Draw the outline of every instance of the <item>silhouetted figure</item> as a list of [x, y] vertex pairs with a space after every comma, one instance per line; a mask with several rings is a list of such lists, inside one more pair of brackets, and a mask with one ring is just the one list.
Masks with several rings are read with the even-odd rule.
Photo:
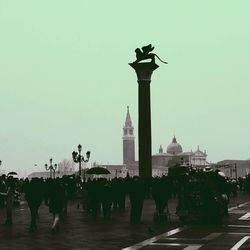
[[112, 179], [111, 183], [113, 194], [113, 210], [115, 211], [124, 212], [125, 210], [125, 203], [127, 187], [126, 186], [126, 180], [125, 180], [122, 178], [116, 178]]
[[118, 178], [116, 177], [112, 179], [111, 184], [113, 192], [113, 211], [115, 211], [115, 213], [118, 209], [119, 193], [120, 192], [119, 187]]
[[7, 185], [7, 190], [4, 194], [4, 192], [0, 192], [0, 195], [5, 197], [6, 201], [6, 218], [5, 225], [9, 226], [12, 225], [12, 211], [14, 202], [15, 188], [15, 182], [12, 176], [10, 178], [9, 176], [6, 183]]
[[[6, 193], [6, 187], [7, 189], [5, 182], [5, 176], [0, 176], [0, 192], [2, 193]], [[5, 204], [5, 197], [0, 195], [0, 209], [3, 208], [4, 208]]]
[[203, 212], [204, 220], [205, 224], [221, 224], [223, 220], [224, 215], [228, 214], [227, 208], [228, 202], [228, 198], [226, 194], [227, 192], [227, 183], [225, 178], [221, 176], [220, 176], [218, 172], [208, 172], [210, 173], [205, 173], [204, 179], [202, 187], [203, 210], [204, 214]]
[[67, 216], [68, 210], [68, 201], [70, 198], [69, 184], [70, 182], [71, 176], [68, 176], [64, 175], [60, 180], [62, 186], [64, 191], [64, 201], [62, 214], [62, 218]]
[[167, 221], [167, 215], [164, 211], [167, 206], [168, 202], [168, 201], [171, 197], [171, 187], [169, 178], [165, 176], [162, 176], [164, 177], [154, 179], [152, 185], [152, 196], [155, 202], [156, 207], [156, 211], [154, 215], [154, 221], [157, 223], [163, 223]]
[[238, 184], [236, 180], [234, 178], [232, 181], [231, 179], [230, 186], [230, 191], [232, 192], [230, 192], [235, 198], [237, 196]]
[[133, 224], [137, 224], [141, 223], [141, 218], [143, 206], [144, 199], [146, 194], [146, 186], [144, 182], [141, 178], [141, 177], [136, 176], [132, 178], [129, 184], [129, 194], [131, 206], [130, 215], [130, 222]]
[[105, 179], [104, 181], [103, 179], [103, 183], [101, 187], [100, 194], [101, 194], [100, 197], [103, 213], [103, 216], [105, 220], [109, 220], [111, 215], [111, 208], [113, 197], [111, 186], [109, 182]]
[[91, 213], [90, 195], [90, 191], [89, 190], [91, 186], [92, 181], [89, 178], [86, 183], [83, 184], [82, 195], [82, 206], [83, 210], [89, 213]]
[[25, 193], [25, 197], [27, 201], [30, 211], [31, 215], [31, 219], [30, 226], [29, 230], [32, 232], [37, 230], [37, 220], [38, 210], [41, 204], [42, 200], [42, 184], [40, 179], [38, 178], [32, 178], [30, 182], [26, 184], [24, 189]]
[[65, 201], [65, 191], [63, 186], [61, 183], [60, 179], [58, 178], [59, 179], [51, 180], [50, 181], [48, 192], [48, 196], [46, 198], [46, 203], [49, 207], [49, 212], [53, 214], [53, 222], [51, 230], [52, 232], [56, 232], [59, 230], [59, 226], [60, 214], [62, 213]]
[[88, 186], [88, 196], [90, 209], [92, 217], [93, 220], [95, 221], [97, 217], [97, 214], [100, 210], [101, 201], [100, 188], [100, 180], [93, 180]]
[[183, 225], [187, 223], [190, 217], [190, 212], [192, 212], [190, 209], [191, 193], [189, 187], [189, 177], [188, 173], [187, 173], [183, 172], [185, 173], [180, 173], [177, 177], [177, 190], [176, 188], [178, 200], [176, 209], [176, 213], [178, 216], [181, 224]]
[[120, 212], [124, 212], [125, 210], [125, 205], [127, 189], [127, 184], [126, 180], [125, 180], [121, 178], [119, 178], [118, 181], [118, 188], [119, 192], [118, 199], [118, 208]]

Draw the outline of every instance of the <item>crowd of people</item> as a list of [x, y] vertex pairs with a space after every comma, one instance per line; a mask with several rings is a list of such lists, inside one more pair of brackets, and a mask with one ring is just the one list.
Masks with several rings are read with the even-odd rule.
[[221, 223], [223, 218], [227, 213], [227, 207], [230, 197], [237, 194], [237, 188], [250, 192], [250, 175], [243, 179], [236, 180], [232, 180], [226, 177], [218, 171], [210, 170], [206, 171], [189, 167], [183, 167], [179, 166], [172, 169], [167, 176], [157, 177], [145, 179], [137, 176], [133, 177], [119, 178], [115, 178], [110, 180], [103, 178], [93, 179], [89, 179], [84, 183], [79, 176], [75, 175], [52, 179], [34, 178], [30, 179], [19, 179], [12, 176], [0, 175], [0, 210], [3, 215], [4, 207], [6, 211], [6, 217], [5, 226], [12, 226], [12, 213], [13, 207], [19, 203], [19, 196], [23, 193], [28, 205], [30, 212], [30, 231], [37, 231], [37, 219], [39, 208], [43, 202], [48, 206], [48, 210], [53, 216], [51, 231], [58, 232], [60, 218], [67, 215], [67, 206], [68, 200], [77, 199], [85, 211], [92, 217], [93, 221], [97, 220], [97, 216], [101, 211], [104, 220], [110, 220], [112, 212], [118, 211], [122, 214], [126, 209], [126, 198], [128, 195], [130, 202], [130, 223], [135, 224], [141, 223], [143, 205], [145, 198], [151, 198], [155, 201], [154, 223], [165, 223], [169, 220], [168, 201], [171, 199], [177, 199], [176, 212], [181, 223], [186, 224], [195, 221], [202, 223]]

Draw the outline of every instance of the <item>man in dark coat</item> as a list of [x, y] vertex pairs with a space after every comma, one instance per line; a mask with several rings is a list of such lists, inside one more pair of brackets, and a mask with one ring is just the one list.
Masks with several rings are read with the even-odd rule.
[[53, 222], [51, 230], [53, 232], [57, 232], [59, 229], [59, 222], [60, 216], [63, 210], [65, 203], [65, 190], [63, 185], [62, 184], [60, 178], [54, 180], [50, 180], [48, 191], [48, 195], [47, 195], [45, 203], [49, 206], [49, 212], [53, 214]]
[[131, 205], [130, 218], [130, 222], [133, 224], [140, 224], [141, 222], [142, 208], [143, 210], [143, 204], [147, 189], [146, 190], [146, 185], [142, 178], [137, 176], [134, 176], [128, 185], [130, 201]]
[[166, 222], [167, 218], [168, 215], [164, 213], [164, 211], [168, 204], [168, 201], [171, 197], [171, 193], [172, 189], [171, 188], [171, 184], [169, 178], [166, 176], [162, 176], [164, 177], [158, 178], [158, 177], [153, 180], [152, 181], [152, 195], [155, 202], [156, 207], [156, 211], [154, 215], [154, 221], [157, 223], [162, 223]]
[[102, 207], [104, 220], [109, 220], [111, 216], [111, 207], [113, 199], [113, 194], [111, 186], [111, 184], [105, 179], [102, 183], [100, 193], [101, 194], [100, 199]]
[[37, 226], [36, 219], [37, 221], [38, 210], [41, 204], [42, 200], [42, 181], [38, 178], [32, 178], [30, 182], [25, 184], [24, 190], [25, 192], [25, 197], [27, 201], [30, 211], [31, 214], [30, 231], [34, 231], [37, 230]]
[[[7, 187], [6, 189], [5, 179], [5, 176], [0, 176], [0, 192], [4, 192], [2, 193], [6, 192]], [[2, 196], [0, 196], [0, 208], [4, 208], [5, 204], [5, 198]]]

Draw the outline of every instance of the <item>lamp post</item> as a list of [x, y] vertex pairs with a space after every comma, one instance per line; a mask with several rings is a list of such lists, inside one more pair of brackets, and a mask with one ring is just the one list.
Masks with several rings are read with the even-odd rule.
[[50, 178], [52, 178], [52, 175], [55, 179], [55, 171], [57, 168], [57, 164], [54, 164], [53, 166], [52, 162], [52, 158], [50, 158], [50, 163], [49, 167], [48, 164], [45, 164], [45, 168], [48, 172], [49, 169], [50, 173]]
[[[86, 158], [85, 158], [81, 155], [82, 147], [79, 143], [78, 148], [78, 152], [74, 151], [72, 152], [72, 156], [73, 160], [75, 163], [79, 163], [79, 175], [81, 178], [81, 162], [85, 162], [85, 163], [89, 161], [90, 155], [90, 151], [87, 151], [86, 154]], [[84, 171], [84, 184], [86, 180], [85, 171], [84, 169]]]

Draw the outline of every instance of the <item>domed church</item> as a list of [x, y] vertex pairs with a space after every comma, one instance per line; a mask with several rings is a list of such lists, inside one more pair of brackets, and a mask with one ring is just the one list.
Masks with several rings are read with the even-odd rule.
[[206, 151], [202, 152], [199, 148], [199, 146], [198, 146], [196, 151], [187, 152], [183, 152], [182, 147], [177, 141], [176, 137], [174, 136], [171, 143], [167, 146], [167, 148], [166, 152], [163, 152], [163, 150], [162, 146], [160, 146], [159, 151], [160, 152], [152, 156], [152, 165], [155, 166], [166, 166], [171, 167], [177, 165], [175, 164], [187, 165], [200, 166], [204, 166], [209, 164], [206, 159], [207, 157]]
[[177, 142], [175, 135], [174, 137], [171, 144], [168, 145], [167, 149], [167, 153], [171, 155], [175, 155], [179, 154], [183, 152], [182, 150], [182, 146], [178, 143]]

